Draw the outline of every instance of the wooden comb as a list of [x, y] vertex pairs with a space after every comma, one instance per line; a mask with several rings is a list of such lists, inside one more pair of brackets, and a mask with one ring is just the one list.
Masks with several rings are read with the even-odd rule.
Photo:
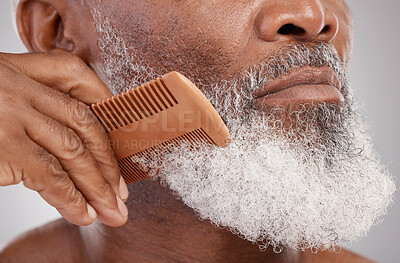
[[184, 141], [190, 144], [205, 142], [222, 147], [226, 146], [229, 141], [230, 135], [228, 130], [221, 118], [203, 93], [189, 80], [178, 72], [170, 72], [162, 77], [100, 102], [91, 105], [91, 109], [105, 128], [118, 161], [122, 176], [128, 184], [148, 178], [149, 174], [140, 168], [138, 164], [131, 159], [135, 157], [144, 158], [151, 158], [152, 153], [162, 152], [166, 147], [176, 147]]

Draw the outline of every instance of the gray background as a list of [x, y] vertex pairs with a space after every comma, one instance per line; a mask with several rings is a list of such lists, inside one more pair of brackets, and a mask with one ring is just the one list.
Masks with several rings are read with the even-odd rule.
[[[353, 12], [355, 24], [355, 46], [350, 71], [350, 76], [358, 98], [363, 104], [371, 125], [371, 133], [378, 151], [381, 155], [383, 162], [388, 165], [389, 169], [394, 176], [398, 177], [400, 170], [400, 153], [399, 149], [400, 121], [400, 88], [398, 81], [400, 74], [398, 63], [400, 63], [399, 40], [400, 12], [400, 1], [396, 0], [379, 1], [375, 0], [347, 0]], [[36, 193], [17, 185], [16, 186], [0, 188], [0, 244], [5, 243], [17, 235], [27, 230], [45, 223], [59, 217], [57, 211], [45, 203]], [[400, 250], [400, 205], [398, 201], [390, 210], [382, 224], [375, 226], [364, 239], [351, 245], [350, 249], [379, 262], [399, 262]], [[25, 49], [14, 32], [11, 21], [9, 0], [0, 0], [0, 52], [24, 52]], [[399, 192], [396, 197], [399, 199]]]

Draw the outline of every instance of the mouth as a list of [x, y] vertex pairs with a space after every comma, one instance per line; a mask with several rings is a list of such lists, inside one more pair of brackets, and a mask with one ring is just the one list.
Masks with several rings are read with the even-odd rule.
[[253, 92], [253, 95], [256, 101], [261, 107], [281, 105], [285, 106], [294, 104], [315, 103], [323, 102], [340, 104], [344, 102], [344, 98], [341, 92], [341, 83], [336, 73], [327, 66], [319, 68], [307, 66], [293, 70], [291, 73], [283, 75], [271, 81], [265, 86]]

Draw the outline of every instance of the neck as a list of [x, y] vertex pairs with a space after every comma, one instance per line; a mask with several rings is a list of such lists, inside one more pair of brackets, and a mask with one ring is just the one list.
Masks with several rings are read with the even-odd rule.
[[82, 227], [81, 231], [85, 246], [85, 253], [89, 258], [91, 262], [249, 262], [293, 262], [300, 256], [297, 252], [286, 248], [279, 254], [274, 253], [271, 249], [263, 252], [259, 251], [258, 246], [247, 241], [241, 239], [227, 230], [218, 228], [206, 221], [201, 221], [191, 208], [186, 206], [173, 195], [169, 189], [163, 187], [156, 181], [143, 181], [130, 186], [130, 199], [127, 203], [130, 215], [127, 224], [120, 228], [112, 228], [105, 226], [98, 222], [88, 227]]

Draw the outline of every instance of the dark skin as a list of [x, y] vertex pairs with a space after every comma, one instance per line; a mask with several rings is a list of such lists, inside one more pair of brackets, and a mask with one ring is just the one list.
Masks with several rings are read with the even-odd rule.
[[[17, 21], [20, 36], [29, 50], [36, 53], [20, 55], [0, 54], [0, 73], [4, 82], [0, 84], [1, 98], [7, 98], [0, 104], [4, 123], [11, 123], [8, 130], [0, 130], [7, 140], [0, 140], [7, 151], [1, 158], [3, 166], [0, 183], [5, 186], [22, 182], [29, 188], [39, 192], [45, 200], [58, 209], [63, 219], [27, 233], [9, 245], [0, 255], [0, 262], [371, 262], [345, 250], [340, 253], [320, 253], [300, 252], [285, 248], [282, 253], [276, 254], [270, 249], [262, 253], [256, 245], [241, 239], [226, 230], [217, 228], [206, 221], [200, 221], [195, 213], [156, 181], [143, 181], [129, 186], [129, 200], [112, 152], [106, 149], [97, 149], [92, 142], [99, 140], [107, 144], [106, 135], [85, 106], [110, 96], [110, 91], [94, 72], [101, 74], [101, 61], [92, 17], [85, 1], [47, 0], [22, 0], [18, 8]], [[223, 79], [235, 79], [242, 70], [262, 61], [277, 48], [295, 41], [306, 43], [318, 40], [328, 43], [339, 55], [346, 67], [349, 61], [352, 45], [352, 24], [350, 11], [343, 0], [268, 0], [234, 1], [230, 0], [210, 1], [146, 0], [122, 1], [113, 0], [96, 3], [96, 8], [112, 18], [114, 24], [128, 40], [134, 40], [138, 51], [157, 72], [179, 71], [194, 79], [201, 77], [205, 85]], [[296, 29], [283, 34], [278, 31], [286, 24], [296, 25]], [[125, 200], [130, 214], [128, 219], [126, 209], [118, 199]], [[29, 147], [22, 145], [21, 140], [29, 141]], [[42, 137], [43, 131], [49, 131]]]

